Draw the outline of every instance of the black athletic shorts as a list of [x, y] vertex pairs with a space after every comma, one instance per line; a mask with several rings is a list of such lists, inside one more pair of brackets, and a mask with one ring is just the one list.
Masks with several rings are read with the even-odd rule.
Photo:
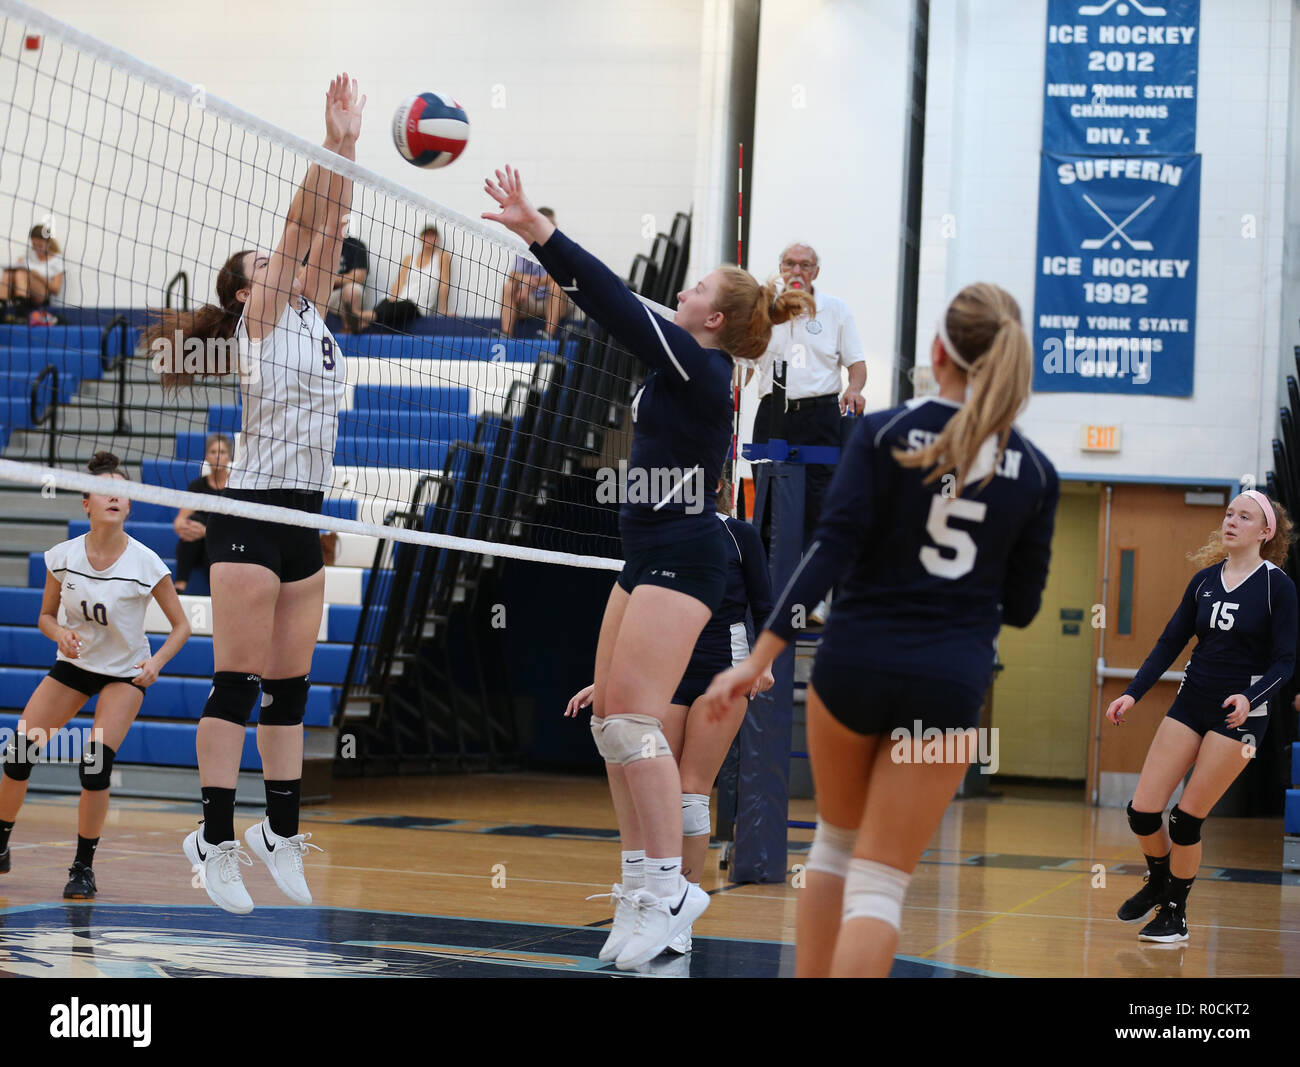
[[[249, 519], [212, 512], [207, 523], [206, 542], [210, 563], [231, 562], [261, 565], [273, 571], [282, 582], [295, 582], [312, 576], [324, 567], [319, 530], [313, 527], [300, 527]], [[227, 488], [222, 495], [227, 498], [261, 503], [319, 514], [323, 503], [323, 492], [287, 489], [243, 490]]]
[[1232, 709], [1223, 707], [1223, 703], [1231, 693], [1212, 696], [1183, 682], [1166, 716], [1187, 726], [1202, 737], [1208, 732], [1215, 732], [1236, 741], [1252, 743], [1257, 746], [1264, 736], [1268, 722], [1268, 714], [1248, 716], [1238, 728], [1230, 729], [1225, 722]]
[[820, 654], [815, 659], [810, 682], [820, 699], [834, 718], [853, 732], [864, 735], [886, 734], [900, 727], [914, 732], [918, 719], [922, 729], [969, 729], [978, 726], [978, 717], [986, 689], [973, 684], [939, 678], [896, 675], [826, 662]]
[[713, 612], [720, 606], [725, 594], [727, 559], [723, 523], [717, 523], [715, 529], [704, 535], [688, 540], [625, 553], [625, 565], [618, 577], [618, 584], [630, 594], [639, 585], [656, 585], [682, 592], [702, 602]]
[[88, 671], [68, 661], [58, 660], [48, 674], [50, 678], [89, 697], [96, 696], [106, 685], [118, 682], [132, 684], [133, 677], [118, 677], [105, 675]]

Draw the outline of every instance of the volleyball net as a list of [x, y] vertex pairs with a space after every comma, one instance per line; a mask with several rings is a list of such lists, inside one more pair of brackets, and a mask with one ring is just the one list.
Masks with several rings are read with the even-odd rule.
[[[504, 232], [469, 219], [21, 3], [0, 0], [0, 235], [9, 238], [8, 264], [41, 272], [28, 247], [33, 230], [61, 246], [63, 290], [48, 306], [56, 324], [29, 321], [34, 300], [12, 292], [0, 334], [0, 364], [8, 392], [0, 397], [0, 480], [78, 492], [95, 488], [84, 464], [99, 449], [118, 455], [131, 481], [114, 489], [143, 505], [132, 513], [170, 521], [182, 506], [499, 556], [613, 569], [618, 567], [617, 505], [607, 476], [629, 452], [627, 412], [644, 371], [557, 292], [523, 245]], [[348, 227], [326, 314], [344, 371], [336, 438], [321, 516], [184, 491], [204, 473], [212, 434], [231, 441], [237, 466], [246, 461], [240, 375], [280, 373], [267, 356], [250, 368], [231, 341], [222, 377], [201, 376], [176, 389], [163, 388], [160, 370], [210, 370], [211, 350], [171, 336], [145, 336], [161, 309], [184, 310], [215, 303], [218, 272], [235, 251], [275, 249], [293, 198], [313, 163], [352, 181], [352, 200], [332, 206]], [[273, 424], [288, 442], [313, 433], [313, 411], [283, 409]], [[370, 101], [362, 139], [390, 136], [380, 104]], [[299, 316], [287, 315], [276, 328], [297, 332]]]

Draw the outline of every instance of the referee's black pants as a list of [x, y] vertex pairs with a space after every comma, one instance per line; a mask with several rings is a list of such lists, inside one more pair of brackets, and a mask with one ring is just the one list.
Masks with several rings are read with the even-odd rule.
[[[783, 412], [779, 406], [776, 412], [778, 430], [784, 429], [784, 438], [790, 445], [802, 445], [840, 447], [841, 443], [841, 416], [838, 394], [791, 401]], [[806, 550], [817, 524], [826, 490], [834, 474], [834, 465], [808, 464], [805, 468], [804, 522], [802, 548]], [[774, 393], [761, 399], [754, 423], [753, 440], [756, 444], [769, 441]], [[766, 548], [770, 553], [770, 507], [761, 534]]]

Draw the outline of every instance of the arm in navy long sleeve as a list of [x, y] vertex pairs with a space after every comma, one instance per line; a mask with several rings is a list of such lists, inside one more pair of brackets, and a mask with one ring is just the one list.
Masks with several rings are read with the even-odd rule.
[[[1199, 584], [1195, 576], [1190, 582], [1180, 603], [1151, 652], [1123, 694], [1133, 697], [1135, 702], [1140, 700], [1170, 666], [1178, 654], [1195, 635], [1197, 614], [1196, 595]], [[1293, 646], [1290, 655], [1296, 654]]]
[[1272, 611], [1272, 661], [1269, 668], [1259, 681], [1250, 686], [1244, 693], [1253, 708], [1276, 696], [1294, 672], [1296, 657], [1297, 623], [1297, 596], [1294, 583], [1282, 570], [1269, 570], [1269, 594]]
[[742, 527], [742, 566], [749, 609], [756, 631], [772, 612], [772, 595], [768, 563], [759, 532], [748, 522], [737, 522], [737, 526]]
[[710, 361], [709, 353], [690, 334], [645, 306], [611, 270], [557, 229], [544, 245], [532, 244], [531, 250], [541, 264], [576, 304], [639, 359], [651, 367], [663, 372], [668, 381], [682, 382], [703, 374]]
[[[874, 497], [881, 482], [875, 469], [878, 454], [873, 441], [874, 423], [864, 419], [853, 435], [825, 495], [822, 513], [811, 543], [763, 627], [788, 642], [792, 640], [798, 628], [794, 624], [795, 609], [802, 605], [804, 624], [815, 606], [837, 581], [852, 569], [864, 547], [877, 509]], [[886, 454], [885, 462], [893, 462]]]
[[1048, 481], [1037, 512], [1022, 531], [1008, 559], [1003, 584], [1002, 603], [1004, 624], [1020, 628], [1028, 627], [1038, 612], [1048, 575], [1055, 515], [1059, 499], [1059, 480], [1054, 469], [1048, 467]]

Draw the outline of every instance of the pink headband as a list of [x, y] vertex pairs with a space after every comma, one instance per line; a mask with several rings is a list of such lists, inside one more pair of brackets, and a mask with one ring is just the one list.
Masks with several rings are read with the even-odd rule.
[[1266, 522], [1266, 531], [1268, 535], [1266, 541], [1271, 539], [1276, 530], [1276, 516], [1273, 506], [1265, 495], [1256, 490], [1246, 490], [1241, 495], [1247, 496], [1259, 503], [1263, 511]]

